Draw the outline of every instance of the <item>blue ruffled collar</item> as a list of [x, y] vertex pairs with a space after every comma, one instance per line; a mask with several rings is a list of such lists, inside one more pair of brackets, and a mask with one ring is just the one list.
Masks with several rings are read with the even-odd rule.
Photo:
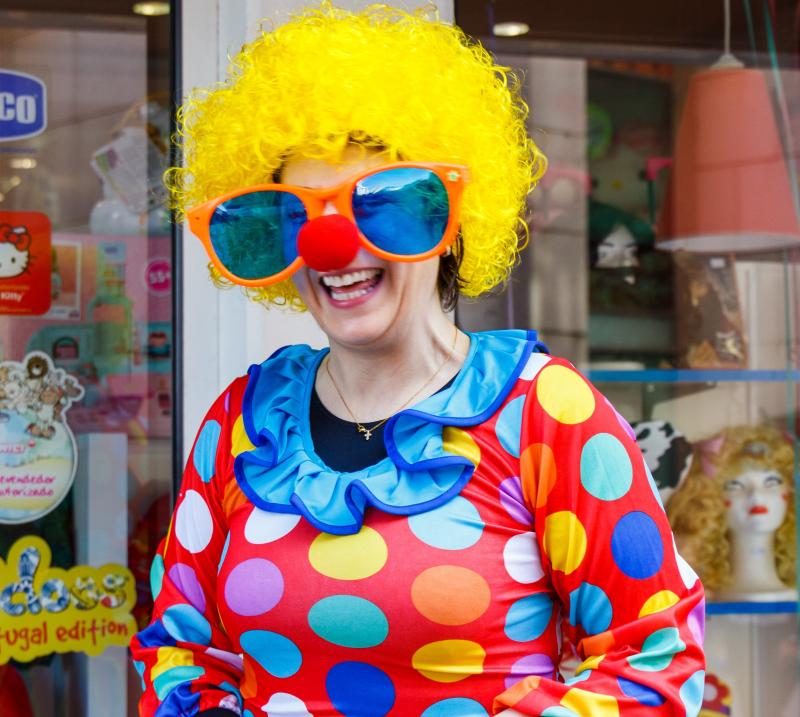
[[238, 455], [233, 466], [238, 483], [250, 500], [262, 510], [302, 515], [319, 530], [334, 534], [354, 534], [360, 530], [367, 504], [392, 514], [411, 515], [434, 509], [461, 492], [476, 467], [467, 458], [445, 451], [442, 434], [444, 426], [466, 427], [479, 424], [495, 412], [515, 384], [532, 351], [544, 349], [533, 331], [508, 330], [470, 334], [470, 351], [452, 386], [393, 416], [385, 425], [384, 436], [388, 457], [363, 470], [343, 473], [332, 469], [314, 452], [309, 426], [309, 406], [316, 372], [328, 349], [316, 351], [305, 345], [287, 346], [262, 363], [251, 367], [242, 407], [244, 427], [254, 448]]

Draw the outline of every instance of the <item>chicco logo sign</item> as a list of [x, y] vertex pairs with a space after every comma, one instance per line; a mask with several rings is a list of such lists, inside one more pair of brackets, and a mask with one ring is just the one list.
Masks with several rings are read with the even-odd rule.
[[42, 133], [47, 126], [46, 107], [46, 91], [44, 83], [36, 77], [26, 74], [8, 70], [0, 70], [0, 141], [11, 141], [31, 137]]

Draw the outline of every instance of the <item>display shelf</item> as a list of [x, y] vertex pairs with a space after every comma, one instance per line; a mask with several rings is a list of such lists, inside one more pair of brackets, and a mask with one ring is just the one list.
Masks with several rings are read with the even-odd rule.
[[595, 383], [706, 383], [729, 382], [795, 382], [800, 381], [800, 370], [787, 370], [783, 369], [767, 370], [738, 370], [728, 369], [706, 370], [682, 369], [639, 369], [635, 370], [589, 369], [586, 376]]
[[740, 601], [736, 602], [709, 602], [706, 606], [706, 615], [752, 615], [775, 614], [791, 614], [800, 612], [800, 603], [795, 601], [757, 602], [749, 601]]

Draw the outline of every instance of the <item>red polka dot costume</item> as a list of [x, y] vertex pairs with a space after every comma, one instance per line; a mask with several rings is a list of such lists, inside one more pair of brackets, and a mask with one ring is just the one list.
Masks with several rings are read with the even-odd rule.
[[[697, 715], [703, 697], [703, 587], [677, 552], [654, 484], [625, 420], [568, 362], [541, 353], [533, 332], [509, 331], [472, 334], [468, 359], [452, 386], [392, 418], [386, 427], [387, 458], [362, 472], [336, 473], [314, 453], [307, 423], [310, 390], [323, 354], [302, 346], [288, 347], [232, 384], [208, 412], [187, 466], [172, 523], [153, 565], [154, 621], [132, 641], [132, 652], [144, 685], [141, 715], [195, 715], [216, 708], [243, 715], [344, 717], [484, 717], [506, 708], [544, 717], [644, 717]], [[581, 663], [566, 681], [559, 668], [562, 653]]]

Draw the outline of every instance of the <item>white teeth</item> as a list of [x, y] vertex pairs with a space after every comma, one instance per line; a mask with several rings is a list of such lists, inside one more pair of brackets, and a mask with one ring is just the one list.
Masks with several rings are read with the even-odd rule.
[[345, 286], [359, 282], [368, 280], [378, 275], [380, 271], [379, 269], [368, 269], [340, 275], [328, 275], [322, 276], [322, 281], [325, 286], [330, 287], [340, 287]]
[[369, 289], [362, 289], [357, 291], [347, 292], [341, 292], [337, 291], [332, 293], [333, 298], [338, 301], [344, 301], [361, 297], [369, 293]]

